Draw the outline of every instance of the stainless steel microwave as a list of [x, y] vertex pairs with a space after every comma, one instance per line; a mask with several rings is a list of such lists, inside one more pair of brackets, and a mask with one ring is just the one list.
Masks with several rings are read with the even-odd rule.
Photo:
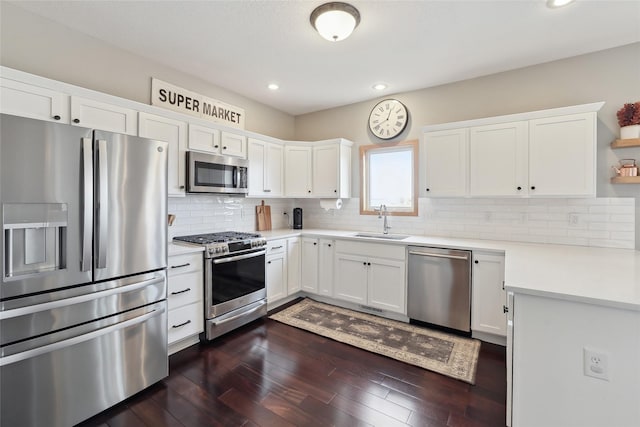
[[244, 195], [248, 193], [248, 161], [244, 159], [187, 151], [186, 155], [187, 163], [187, 177], [186, 181], [188, 193], [212, 193], [235, 194]]

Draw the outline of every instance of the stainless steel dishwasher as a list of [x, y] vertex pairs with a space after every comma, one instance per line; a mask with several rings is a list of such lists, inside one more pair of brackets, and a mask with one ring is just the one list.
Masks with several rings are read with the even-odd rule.
[[467, 251], [425, 247], [409, 246], [408, 275], [408, 318], [470, 333], [471, 303], [471, 252]]

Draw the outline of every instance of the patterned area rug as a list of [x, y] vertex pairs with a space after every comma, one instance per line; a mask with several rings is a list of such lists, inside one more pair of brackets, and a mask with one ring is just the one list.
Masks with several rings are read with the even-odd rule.
[[310, 299], [306, 299], [296, 304], [270, 316], [271, 319], [296, 327], [357, 347], [433, 371], [474, 385], [480, 345], [478, 340], [461, 337], [404, 323], [317, 302]]

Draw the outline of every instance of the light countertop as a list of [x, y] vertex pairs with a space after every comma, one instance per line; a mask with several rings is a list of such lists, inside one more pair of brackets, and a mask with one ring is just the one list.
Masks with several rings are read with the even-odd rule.
[[192, 253], [203, 252], [205, 247], [201, 247], [193, 245], [186, 245], [175, 243], [170, 242], [168, 245], [168, 256], [173, 256], [187, 254]]
[[402, 240], [392, 240], [355, 237], [356, 231], [312, 229], [295, 230], [285, 229], [260, 232], [268, 240], [300, 236], [309, 236], [346, 239], [398, 245], [417, 245], [505, 253], [505, 284], [507, 289], [517, 292], [609, 306], [633, 310], [640, 310], [640, 251], [625, 249], [615, 249], [564, 245], [519, 243], [500, 241], [449, 238], [422, 236], [410, 236]]

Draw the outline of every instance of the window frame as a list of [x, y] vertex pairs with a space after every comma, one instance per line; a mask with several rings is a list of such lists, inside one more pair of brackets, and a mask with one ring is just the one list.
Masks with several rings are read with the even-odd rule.
[[418, 194], [419, 142], [417, 139], [406, 141], [374, 144], [370, 145], [364, 145], [359, 147], [360, 157], [360, 215], [379, 215], [378, 211], [374, 210], [374, 208], [368, 209], [369, 193], [369, 184], [367, 180], [368, 170], [367, 158], [370, 151], [384, 150], [401, 147], [410, 147], [407, 151], [411, 151], [413, 158], [413, 172], [412, 176], [413, 192], [413, 207], [409, 210], [398, 210], [391, 207], [387, 209], [387, 215], [392, 216], [418, 216]]

